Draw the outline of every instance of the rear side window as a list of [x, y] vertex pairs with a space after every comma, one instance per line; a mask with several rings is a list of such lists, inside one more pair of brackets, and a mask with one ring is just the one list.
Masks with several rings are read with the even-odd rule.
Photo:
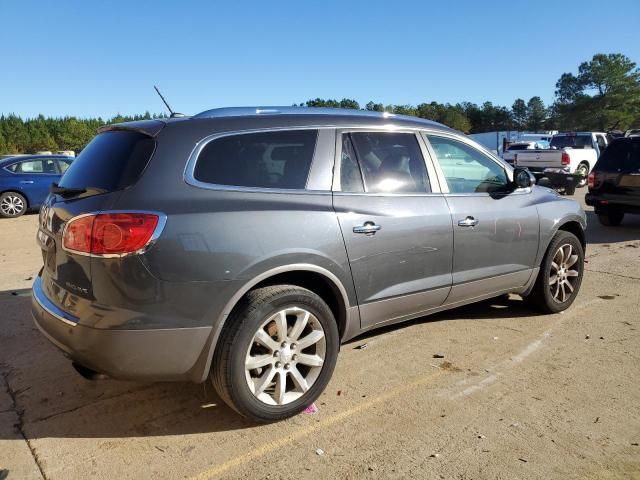
[[[349, 134], [362, 174], [364, 181], [365, 190], [370, 193], [427, 193], [431, 191], [424, 160], [415, 134], [409, 133], [367, 132], [355, 132]], [[357, 185], [357, 175], [351, 174], [349, 180]], [[342, 167], [345, 168], [345, 158], [342, 159]], [[343, 157], [345, 152], [343, 141]], [[346, 178], [340, 178], [344, 182]]]
[[640, 171], [640, 139], [637, 141], [631, 141], [621, 140], [615, 141], [610, 145], [606, 149], [598, 161], [595, 168], [600, 171], [619, 172], [624, 173]]
[[153, 138], [138, 132], [128, 131], [108, 131], [97, 135], [71, 164], [58, 184], [66, 188], [78, 188], [103, 192], [109, 192], [123, 189], [135, 183], [148, 163], [156, 146]]
[[246, 187], [289, 189], [305, 189], [314, 153], [318, 130], [292, 130], [290, 131], [272, 131], [233, 135], [222, 137], [209, 142], [199, 154], [193, 174], [195, 180], [211, 184]]

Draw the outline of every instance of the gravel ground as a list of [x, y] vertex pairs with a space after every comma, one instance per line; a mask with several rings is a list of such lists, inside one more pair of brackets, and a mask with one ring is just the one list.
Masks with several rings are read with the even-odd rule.
[[253, 425], [238, 417], [220, 401], [210, 385], [166, 383], [147, 384], [115, 381], [89, 382], [78, 376], [64, 357], [36, 331], [30, 316], [28, 289], [42, 261], [35, 242], [36, 214], [0, 222], [0, 470], [0, 479], [165, 478], [396, 478], [491, 479], [542, 478], [581, 479], [640, 478], [640, 217], [628, 217], [620, 228], [603, 228], [590, 212], [586, 272], [581, 292], [573, 307], [563, 314], [540, 316], [529, 310], [517, 296], [484, 302], [369, 334], [343, 346], [333, 380], [317, 403], [319, 412], [271, 425]]

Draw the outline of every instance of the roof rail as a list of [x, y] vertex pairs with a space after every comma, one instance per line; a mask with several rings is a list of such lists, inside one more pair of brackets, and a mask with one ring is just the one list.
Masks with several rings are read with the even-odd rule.
[[234, 107], [218, 108], [204, 111], [194, 116], [194, 118], [212, 118], [221, 117], [244, 116], [281, 115], [330, 115], [353, 116], [367, 116], [379, 118], [385, 118], [396, 117], [397, 115], [387, 112], [379, 112], [366, 110], [319, 107], [270, 106], [269, 106], [252, 106], [248, 107]]

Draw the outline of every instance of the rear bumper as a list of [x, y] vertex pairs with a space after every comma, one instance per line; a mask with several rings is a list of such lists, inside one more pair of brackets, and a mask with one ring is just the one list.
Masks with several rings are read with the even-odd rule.
[[560, 169], [545, 169], [540, 171], [530, 171], [535, 175], [537, 182], [546, 177], [550, 187], [558, 189], [561, 188], [576, 187], [584, 177], [566, 172], [556, 171]]
[[640, 200], [638, 197], [626, 196], [628, 197], [620, 196], [615, 196], [590, 192], [585, 195], [585, 203], [590, 206], [593, 206], [596, 211], [601, 211], [613, 208], [622, 212], [640, 214]]
[[55, 306], [45, 295], [41, 286], [41, 278], [37, 277], [32, 289], [32, 314], [36, 325], [43, 334], [72, 360], [96, 371], [115, 378], [133, 380], [160, 380], [164, 381], [181, 380], [201, 381], [202, 372], [197, 372], [195, 366], [208, 341], [212, 328], [206, 327], [128, 330], [118, 329], [100, 329], [83, 326], [79, 320]]

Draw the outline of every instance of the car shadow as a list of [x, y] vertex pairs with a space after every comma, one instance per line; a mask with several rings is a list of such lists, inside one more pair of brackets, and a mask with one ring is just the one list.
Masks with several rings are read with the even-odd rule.
[[596, 214], [592, 211], [587, 211], [587, 229], [586, 234], [587, 240], [587, 244], [608, 244], [629, 241], [640, 240], [640, 215], [633, 215], [629, 214], [625, 215], [622, 223], [618, 226], [605, 226], [600, 223]]
[[391, 331], [400, 330], [410, 326], [425, 323], [458, 320], [498, 320], [523, 317], [534, 317], [542, 314], [532, 308], [518, 295], [505, 295], [500, 296], [452, 309], [381, 327], [364, 333], [348, 341], [343, 345], [349, 345], [353, 343], [357, 343], [369, 338], [379, 336]]
[[[30, 289], [0, 292], [0, 309], [7, 313], [0, 320], [0, 344], [7, 347], [0, 352], [0, 366], [11, 397], [15, 400], [14, 411], [21, 412], [20, 421], [27, 438], [115, 438], [149, 436], [165, 436], [247, 429], [257, 426], [236, 413], [223, 402], [208, 381], [202, 384], [166, 382], [150, 383], [119, 381], [110, 379], [95, 381], [87, 380], [74, 371], [70, 361], [37, 330], [30, 316]], [[360, 336], [347, 344], [392, 330], [398, 330], [417, 323], [462, 319], [501, 319], [509, 317], [536, 315], [522, 301], [514, 297], [501, 297], [383, 328]]]

